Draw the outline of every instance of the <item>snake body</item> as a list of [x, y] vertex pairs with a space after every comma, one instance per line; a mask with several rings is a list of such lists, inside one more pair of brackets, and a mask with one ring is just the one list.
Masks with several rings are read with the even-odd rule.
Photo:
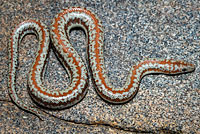
[[157, 59], [150, 59], [141, 61], [131, 68], [126, 82], [124, 86], [120, 88], [114, 88], [110, 82], [106, 74], [106, 70], [104, 65], [103, 48], [103, 29], [100, 21], [96, 15], [89, 10], [82, 8], [76, 7], [74, 8], [64, 9], [63, 11], [56, 15], [51, 27], [50, 36], [52, 40], [55, 51], [66, 69], [68, 70], [71, 77], [71, 81], [67, 89], [60, 91], [52, 91], [43, 86], [42, 79], [42, 74], [44, 70], [45, 62], [46, 61], [49, 48], [49, 33], [45, 25], [38, 21], [34, 20], [30, 20], [23, 22], [16, 27], [12, 34], [9, 49], [10, 62], [9, 67], [9, 94], [13, 101], [20, 107], [37, 115], [41, 114], [34, 108], [29, 107], [22, 103], [16, 94], [15, 88], [16, 78], [16, 71], [18, 59], [18, 46], [25, 35], [29, 33], [35, 34], [38, 38], [39, 42], [39, 46], [36, 58], [31, 69], [28, 80], [29, 90], [28, 89], [30, 95], [34, 101], [43, 106], [48, 108], [55, 109], [65, 108], [73, 105], [80, 101], [85, 95], [87, 91], [88, 79], [88, 74], [86, 66], [69, 41], [69, 34], [71, 29], [78, 27], [84, 30], [88, 44], [88, 54], [89, 66], [92, 73], [92, 79], [98, 94], [105, 100], [111, 103], [124, 103], [130, 100], [136, 94], [139, 87], [140, 81], [145, 75], [154, 73], [173, 74], [192, 72], [195, 68], [193, 64], [185, 62], [181, 60]]

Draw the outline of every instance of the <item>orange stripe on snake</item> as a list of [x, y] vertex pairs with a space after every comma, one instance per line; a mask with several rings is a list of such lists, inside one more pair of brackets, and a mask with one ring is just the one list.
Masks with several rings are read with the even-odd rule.
[[83, 8], [70, 8], [64, 10], [58, 14], [56, 16], [51, 27], [50, 35], [53, 42], [53, 46], [57, 55], [62, 62], [65, 68], [70, 71], [71, 81], [67, 89], [60, 91], [53, 91], [48, 89], [43, 86], [41, 77], [43, 72], [49, 48], [49, 34], [45, 25], [38, 21], [33, 20], [25, 21], [17, 26], [12, 34], [9, 52], [10, 59], [9, 72], [9, 93], [11, 98], [18, 106], [39, 116], [40, 113], [34, 108], [30, 108], [22, 103], [16, 94], [15, 87], [16, 72], [18, 52], [17, 53], [18, 46], [22, 38], [28, 33], [34, 33], [39, 38], [39, 46], [37, 56], [30, 72], [28, 81], [29, 87], [29, 93], [35, 102], [47, 108], [55, 109], [66, 108], [75, 104], [81, 100], [85, 95], [87, 91], [88, 79], [88, 73], [83, 61], [71, 44], [69, 40], [69, 33], [72, 28], [78, 27], [84, 30], [88, 43], [88, 57], [90, 69], [92, 73], [92, 79], [98, 94], [105, 100], [111, 103], [123, 103], [129, 101], [137, 92], [141, 80], [145, 75], [154, 73], [173, 74], [177, 74], [191, 72], [195, 69], [194, 65], [180, 60], [158, 59], [150, 59], [141, 61], [131, 68], [126, 82], [124, 86], [120, 88], [114, 88], [109, 81], [105, 70], [103, 52], [103, 30], [101, 22], [95, 14], [88, 10]]

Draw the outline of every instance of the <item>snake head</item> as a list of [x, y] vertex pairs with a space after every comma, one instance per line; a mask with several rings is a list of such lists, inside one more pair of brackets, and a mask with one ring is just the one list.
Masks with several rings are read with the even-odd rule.
[[192, 64], [188, 64], [190, 65], [184, 66], [181, 68], [183, 73], [184, 71], [185, 73], [188, 72], [193, 72], [195, 70], [195, 66]]
[[195, 69], [195, 65], [188, 62], [187, 62], [180, 60], [172, 60], [173, 67], [171, 69], [173, 70], [170, 70], [176, 74], [181, 73], [186, 73], [193, 72]]

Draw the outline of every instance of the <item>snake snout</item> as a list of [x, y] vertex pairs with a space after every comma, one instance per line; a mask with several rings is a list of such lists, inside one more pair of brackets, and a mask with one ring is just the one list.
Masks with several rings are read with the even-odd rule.
[[193, 72], [195, 69], [195, 65], [190, 63], [187, 63], [184, 67], [183, 65], [182, 71], [185, 72]]

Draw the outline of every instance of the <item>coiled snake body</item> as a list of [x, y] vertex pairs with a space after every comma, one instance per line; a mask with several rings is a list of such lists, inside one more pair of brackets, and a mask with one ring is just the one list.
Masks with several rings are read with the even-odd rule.
[[55, 51], [65, 67], [69, 70], [71, 77], [71, 81], [67, 89], [60, 91], [52, 91], [43, 86], [42, 79], [42, 75], [46, 61], [49, 48], [49, 32], [45, 25], [39, 21], [33, 20], [24, 21], [16, 27], [12, 34], [9, 49], [10, 62], [9, 67], [9, 82], [8, 82], [10, 98], [20, 107], [33, 113], [39, 116], [41, 115], [35, 108], [29, 107], [22, 103], [18, 97], [15, 90], [16, 76], [16, 71], [18, 59], [18, 46], [25, 35], [29, 33], [33, 33], [38, 37], [39, 45], [37, 55], [31, 69], [28, 80], [29, 92], [34, 101], [43, 106], [48, 108], [55, 109], [65, 108], [73, 105], [80, 101], [85, 95], [87, 91], [88, 79], [88, 71], [83, 61], [71, 44], [69, 40], [69, 33], [72, 28], [79, 27], [85, 31], [88, 42], [88, 56], [89, 64], [92, 74], [92, 78], [98, 94], [105, 100], [112, 103], [124, 103], [131, 99], [136, 93], [139, 87], [139, 84], [142, 77], [148, 74], [155, 73], [172, 74], [176, 74], [190, 72], [194, 70], [194, 65], [180, 60], [156, 59], [149, 59], [140, 62], [130, 69], [129, 75], [125, 84], [122, 88], [114, 88], [109, 81], [105, 70], [103, 54], [103, 29], [100, 21], [94, 13], [86, 9], [80, 8], [70, 8], [64, 10], [57, 15], [56, 16], [51, 27], [50, 36], [56, 51]]

